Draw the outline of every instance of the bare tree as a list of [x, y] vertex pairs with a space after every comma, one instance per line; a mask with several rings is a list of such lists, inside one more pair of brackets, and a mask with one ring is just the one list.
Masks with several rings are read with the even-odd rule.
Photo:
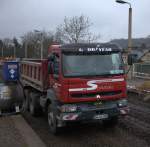
[[3, 40], [3, 44], [4, 54], [3, 52], [4, 56], [8, 57], [7, 56], [11, 57], [10, 56], [14, 57], [12, 56], [14, 56], [14, 51], [13, 53], [14, 48], [14, 44], [12, 39], [8, 38], [4, 38]]
[[92, 42], [98, 39], [100, 37], [98, 36], [97, 36], [90, 32], [90, 28], [92, 25], [92, 24], [89, 19], [89, 18], [83, 15], [79, 16], [80, 17], [76, 16], [75, 16], [71, 18], [69, 18], [65, 17], [64, 22], [64, 23], [58, 26], [56, 30], [55, 39], [60, 42], [60, 41], [72, 43], [87, 42]]

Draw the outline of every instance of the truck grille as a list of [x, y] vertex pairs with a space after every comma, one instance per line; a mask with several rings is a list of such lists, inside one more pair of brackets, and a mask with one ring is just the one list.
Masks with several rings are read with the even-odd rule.
[[86, 94], [80, 93], [75, 93], [77, 94], [73, 93], [75, 94], [71, 94], [71, 97], [80, 98], [85, 98], [96, 97], [97, 95], [104, 96], [112, 96], [117, 95], [122, 93], [122, 91], [120, 90], [118, 91], [108, 91], [104, 92], [90, 93], [84, 93]]

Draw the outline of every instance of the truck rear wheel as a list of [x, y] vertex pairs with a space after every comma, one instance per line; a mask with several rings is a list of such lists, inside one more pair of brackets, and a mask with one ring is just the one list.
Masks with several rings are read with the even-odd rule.
[[58, 123], [57, 122], [56, 113], [52, 107], [51, 104], [49, 104], [48, 109], [48, 122], [50, 130], [52, 134], [57, 135], [59, 133], [60, 129], [57, 125]]
[[24, 96], [23, 100], [23, 104], [22, 108], [23, 106], [23, 111], [28, 111], [29, 109], [29, 95], [30, 91], [28, 89], [24, 89]]
[[41, 108], [39, 102], [39, 95], [33, 92], [31, 92], [29, 96], [29, 109], [32, 116], [39, 116], [41, 113]]

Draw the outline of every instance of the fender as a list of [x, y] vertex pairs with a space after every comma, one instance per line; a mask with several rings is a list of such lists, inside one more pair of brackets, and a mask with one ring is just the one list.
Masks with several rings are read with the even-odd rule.
[[47, 90], [46, 103], [47, 106], [47, 103], [51, 103], [54, 107], [55, 106], [59, 105], [60, 102], [59, 102], [55, 93], [53, 90], [54, 89], [49, 89]]
[[42, 107], [45, 112], [47, 110], [47, 106], [50, 104], [51, 104], [55, 107], [58, 103], [56, 96], [53, 90], [52, 89], [48, 89], [47, 92], [48, 93], [44, 96], [41, 96], [40, 99], [40, 104]]
[[47, 99], [50, 99], [48, 100], [53, 101], [57, 100], [55, 93], [53, 90], [54, 89], [48, 89], [47, 92], [47, 97], [46, 95]]

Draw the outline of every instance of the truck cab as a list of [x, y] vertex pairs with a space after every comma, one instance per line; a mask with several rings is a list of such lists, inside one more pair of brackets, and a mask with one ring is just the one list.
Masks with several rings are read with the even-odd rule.
[[76, 44], [56, 45], [52, 45], [49, 49], [48, 62], [49, 84], [49, 88], [47, 91], [47, 98], [49, 106], [48, 109], [48, 121], [52, 132], [57, 132], [58, 128], [72, 122], [84, 122], [97, 121], [101, 120], [104, 122], [112, 124], [116, 124], [118, 117], [122, 115], [126, 115], [128, 112], [127, 98], [126, 79], [123, 60], [122, 60], [120, 48], [116, 44], [98, 43], [89, 44], [83, 43], [85, 44]]

